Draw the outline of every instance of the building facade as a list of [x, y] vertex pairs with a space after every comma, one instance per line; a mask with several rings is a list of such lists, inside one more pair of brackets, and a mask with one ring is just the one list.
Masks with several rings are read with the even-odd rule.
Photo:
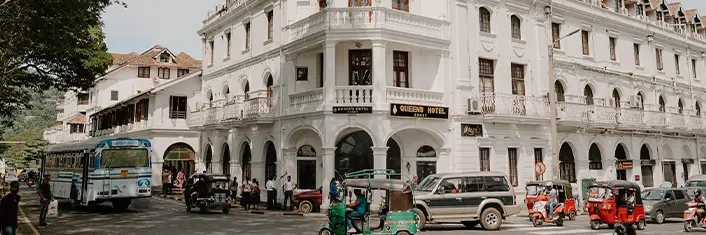
[[[73, 134], [73, 124], [79, 122], [84, 124], [80, 138], [63, 139], [53, 142], [51, 134], [44, 137], [54, 144], [76, 142], [91, 138], [118, 138], [122, 137], [145, 138], [151, 141], [152, 145], [153, 182], [161, 184], [161, 172], [164, 167], [174, 167], [190, 175], [195, 171], [195, 153], [199, 150], [200, 132], [191, 130], [187, 124], [187, 115], [196, 109], [196, 102], [201, 99], [200, 61], [194, 59], [186, 53], [174, 54], [167, 48], [157, 45], [142, 53], [117, 54], [112, 52], [113, 64], [105, 75], [97, 79], [89, 91], [79, 93], [67, 92], [65, 102], [57, 108], [64, 110], [58, 116], [65, 124], [70, 125]], [[51, 129], [44, 133], [50, 133]]]
[[[210, 13], [199, 33], [203, 40], [202, 99], [189, 117], [190, 127], [203, 133], [199, 147], [197, 168], [261, 180], [287, 174], [303, 189], [317, 189], [335, 176], [354, 170], [369, 168], [393, 169], [409, 177], [422, 177], [432, 173], [493, 170], [506, 172], [519, 195], [523, 195], [525, 182], [550, 177], [553, 170], [560, 171], [561, 177], [579, 185], [582, 179], [627, 179], [651, 188], [666, 181], [681, 185], [691, 175], [700, 174], [706, 146], [702, 138], [704, 127], [700, 108], [706, 94], [705, 77], [706, 35], [700, 14], [675, 3], [658, 0], [513, 1], [493, 0], [409, 1], [400, 0], [296, 1], [228, 1]], [[558, 139], [550, 140], [550, 109], [547, 95], [550, 84], [557, 94]], [[551, 141], [557, 141], [560, 167], [538, 176], [533, 169], [537, 161], [552, 165]], [[555, 80], [548, 81], [550, 69]]]

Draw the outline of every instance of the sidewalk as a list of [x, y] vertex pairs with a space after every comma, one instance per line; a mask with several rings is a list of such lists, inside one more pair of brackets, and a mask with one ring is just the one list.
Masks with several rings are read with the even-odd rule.
[[[245, 210], [239, 203], [239, 199], [236, 199], [235, 203], [231, 205], [231, 208], [241, 209], [247, 213], [259, 214], [272, 215], [297, 216], [327, 216], [322, 213], [304, 213], [297, 211], [287, 211], [275, 210], [259, 209], [255, 209]], [[179, 201], [183, 201], [184, 199], [183, 195], [166, 195], [156, 194], [152, 196], [160, 197], [172, 200]], [[260, 208], [266, 208], [266, 203], [261, 203]]]

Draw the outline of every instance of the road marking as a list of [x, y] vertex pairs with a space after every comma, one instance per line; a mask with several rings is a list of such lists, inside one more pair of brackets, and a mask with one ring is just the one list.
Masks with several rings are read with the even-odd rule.
[[550, 227], [521, 227], [508, 229], [502, 231], [521, 231], [523, 232], [528, 231], [532, 231], [549, 230], [554, 230], [563, 228], [564, 227], [552, 226]]
[[531, 224], [503, 224], [500, 226], [505, 227], [513, 228], [522, 227], [533, 227], [533, 225]]
[[573, 229], [571, 230], [551, 231], [543, 231], [533, 232], [529, 232], [529, 234], [533, 234], [552, 235], [566, 234], [587, 233], [595, 233], [599, 231], [584, 229]]
[[26, 215], [23, 211], [21, 207], [18, 208], [21, 214], [23, 221], [21, 222], [26, 223], [30, 224], [29, 225], [29, 226], [35, 235], [40, 235], [40, 234], [37, 230], [33, 225]]

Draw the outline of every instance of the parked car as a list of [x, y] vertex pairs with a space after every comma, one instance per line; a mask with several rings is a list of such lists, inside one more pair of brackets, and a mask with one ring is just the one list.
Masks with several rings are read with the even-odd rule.
[[16, 173], [14, 172], [8, 172], [5, 177], [5, 183], [9, 183], [8, 184], [13, 181], [18, 181], [18, 178]]
[[415, 196], [415, 204], [418, 220], [418, 229], [422, 229], [427, 223], [461, 223], [470, 228], [480, 224], [487, 230], [499, 230], [505, 217], [520, 213], [520, 207], [517, 203], [515, 193], [512, 186], [508, 184], [506, 174], [499, 172], [468, 172], [464, 173], [436, 174], [425, 177], [416, 189]]
[[309, 213], [314, 211], [318, 211], [322, 203], [322, 196], [321, 192], [322, 188], [320, 186], [317, 190], [305, 191], [296, 194], [293, 198], [295, 205], [298, 205], [299, 210], [304, 213]]
[[645, 215], [646, 219], [650, 219], [659, 224], [663, 223], [668, 218], [682, 218], [684, 211], [687, 209], [686, 202], [690, 200], [685, 188], [653, 188], [642, 191], [641, 195], [645, 210]]

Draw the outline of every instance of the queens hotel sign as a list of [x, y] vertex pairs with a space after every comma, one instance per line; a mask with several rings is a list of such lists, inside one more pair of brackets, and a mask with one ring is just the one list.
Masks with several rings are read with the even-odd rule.
[[391, 103], [390, 106], [389, 115], [395, 117], [406, 117], [417, 118], [440, 119], [448, 119], [449, 115], [449, 107], [443, 107], [429, 106], [417, 105], [399, 104]]

